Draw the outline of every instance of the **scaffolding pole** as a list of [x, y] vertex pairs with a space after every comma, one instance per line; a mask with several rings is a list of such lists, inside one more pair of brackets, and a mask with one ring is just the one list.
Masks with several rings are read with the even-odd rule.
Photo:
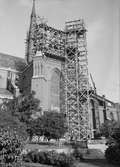
[[35, 27], [34, 28], [34, 39], [33, 37], [34, 45], [34, 52], [41, 51], [47, 56], [58, 58], [63, 60], [65, 63], [64, 75], [65, 79], [65, 110], [68, 128], [68, 136], [69, 140], [78, 141], [87, 141], [87, 140], [90, 135], [90, 117], [89, 119], [90, 113], [90, 93], [89, 84], [88, 65], [87, 52], [86, 35], [86, 31], [83, 19], [79, 19], [81, 20], [76, 20], [68, 22], [65, 23], [65, 31], [57, 30], [53, 28], [48, 26], [46, 23], [42, 22], [37, 23]]
[[66, 22], [65, 29], [66, 36], [65, 45], [65, 63], [66, 93], [66, 108], [67, 118], [69, 130], [68, 129], [69, 136], [69, 140], [78, 141], [87, 141], [87, 140], [89, 136], [89, 104], [90, 100], [89, 95], [89, 85], [88, 64], [87, 56], [86, 41], [86, 30], [84, 25], [84, 21], [82, 19], [80, 20], [73, 21], [69, 22]]

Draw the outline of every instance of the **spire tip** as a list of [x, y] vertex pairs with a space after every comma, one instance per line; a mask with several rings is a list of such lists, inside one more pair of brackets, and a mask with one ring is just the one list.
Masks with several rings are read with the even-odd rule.
[[35, 0], [33, 0], [33, 4], [31, 16], [32, 16], [36, 17], [35, 6]]

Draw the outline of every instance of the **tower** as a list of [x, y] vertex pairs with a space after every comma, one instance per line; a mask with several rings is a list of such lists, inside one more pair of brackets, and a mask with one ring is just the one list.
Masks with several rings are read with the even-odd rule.
[[26, 55], [25, 53], [26, 62], [29, 64], [32, 60], [35, 53], [34, 50], [34, 44], [33, 40], [34, 36], [34, 30], [36, 23], [36, 17], [35, 4], [35, 0], [33, 0], [32, 13], [31, 11], [30, 25], [29, 30], [27, 34], [26, 45]]
[[77, 141], [83, 141], [87, 140], [89, 132], [89, 103], [90, 101], [89, 96], [90, 90], [89, 92], [88, 62], [87, 58], [86, 39], [86, 31], [83, 19], [79, 19], [81, 20], [76, 20], [68, 22], [66, 22], [66, 29], [65, 34], [66, 32], [65, 49], [65, 66], [66, 86], [66, 113], [69, 130], [69, 136], [72, 140]]
[[31, 18], [30, 28], [28, 36], [28, 40], [27, 59], [28, 63], [33, 62], [32, 90], [36, 92], [36, 98], [40, 99], [41, 107], [45, 110], [54, 110], [61, 111], [61, 107], [65, 113], [69, 129], [68, 134], [70, 138], [76, 141], [86, 141], [88, 137], [89, 131], [89, 99], [90, 93], [89, 88], [88, 69], [88, 65], [86, 43], [86, 31], [84, 23], [82, 19], [68, 22], [66, 22], [65, 27], [65, 31], [58, 30], [47, 25], [46, 22], [36, 20], [35, 7], [35, 0], [33, 2]]
[[60, 99], [62, 99], [61, 94], [62, 94], [60, 90], [61, 85], [63, 77], [62, 74], [62, 68], [65, 60], [64, 53], [64, 32], [53, 28], [48, 26], [45, 22], [42, 21], [37, 19], [36, 24], [34, 24], [32, 33], [34, 33], [32, 37], [32, 42], [31, 42], [33, 47], [32, 49], [34, 52], [34, 56], [32, 57], [33, 71], [32, 81], [32, 85], [31, 89], [36, 92], [36, 98], [40, 99], [40, 104], [43, 110], [55, 110], [60, 111], [61, 106], [60, 103]]

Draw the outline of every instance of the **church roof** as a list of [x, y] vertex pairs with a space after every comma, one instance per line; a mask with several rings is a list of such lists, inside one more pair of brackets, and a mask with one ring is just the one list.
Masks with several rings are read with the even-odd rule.
[[13, 94], [9, 91], [3, 88], [0, 88], [0, 98], [5, 98], [12, 99], [13, 98]]
[[95, 98], [99, 101], [101, 102], [106, 101], [106, 102], [112, 104], [110, 105], [115, 105], [115, 103], [113, 101], [109, 100], [106, 98], [97, 94], [93, 94], [91, 95], [94, 99]]
[[19, 71], [23, 71], [23, 70], [26, 66], [25, 59], [21, 58], [6, 54], [2, 53], [0, 53], [0, 67], [7, 68], [8, 68]]

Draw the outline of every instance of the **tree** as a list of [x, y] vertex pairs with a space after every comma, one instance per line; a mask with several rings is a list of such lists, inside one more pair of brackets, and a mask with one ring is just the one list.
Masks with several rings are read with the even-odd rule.
[[43, 116], [41, 118], [42, 126], [40, 125], [41, 126], [41, 130], [44, 136], [48, 138], [48, 140], [53, 139], [51, 138], [55, 139], [59, 139], [64, 136], [64, 135], [67, 130], [66, 121], [66, 119], [63, 113], [52, 112], [52, 111], [50, 112], [45, 112]]
[[44, 114], [40, 117], [37, 119], [31, 121], [29, 126], [27, 130], [30, 137], [31, 139], [33, 135], [42, 136], [44, 135], [48, 140], [53, 139], [58, 139], [64, 136], [65, 132], [67, 131], [67, 127], [65, 123], [66, 121], [66, 119], [63, 113], [52, 112], [52, 111], [50, 112], [44, 112]]
[[27, 125], [31, 119], [31, 115], [35, 113], [39, 110], [39, 100], [34, 97], [34, 92], [33, 92], [27, 95], [21, 95], [17, 97], [16, 97], [8, 102], [7, 105], [7, 111], [11, 111], [11, 112], [13, 116], [17, 116], [18, 118], [21, 122], [25, 122]]
[[[3, 103], [1, 108], [5, 109], [4, 110], [2, 114], [4, 116], [0, 117], [0, 118], [2, 122], [3, 123], [2, 127], [9, 125], [9, 127], [13, 126], [15, 130], [15, 125], [17, 129], [18, 126], [20, 130], [24, 132], [26, 131], [31, 138], [32, 133], [33, 133], [30, 129], [34, 128], [34, 123], [32, 116], [36, 114], [38, 111], [40, 114], [41, 110], [39, 107], [39, 100], [34, 97], [35, 93], [33, 92], [25, 96], [24, 94], [23, 94], [19, 96], [14, 98], [14, 99], [7, 101], [6, 101]], [[3, 118], [4, 121], [2, 121]], [[23, 128], [20, 127], [24, 126], [23, 127]], [[31, 127], [31, 126], [33, 126], [32, 128]], [[38, 117], [38, 114], [37, 115]]]
[[25, 143], [27, 137], [26, 128], [25, 124], [21, 123], [18, 118], [12, 115], [11, 111], [7, 111], [6, 108], [0, 108], [0, 166], [11, 166], [15, 167], [16, 165], [20, 167], [22, 162], [21, 152]]
[[105, 152], [105, 156], [108, 161], [119, 164], [118, 167], [120, 164], [120, 123], [117, 122], [113, 127], [110, 134], [109, 138], [107, 142], [108, 147]]
[[109, 138], [110, 137], [112, 133], [114, 128], [116, 127], [117, 123], [116, 121], [112, 120], [106, 120], [105, 123], [102, 124], [100, 128], [100, 133], [101, 135], [107, 137], [105, 138]]
[[17, 134], [21, 136], [26, 138], [27, 134], [26, 132], [26, 128], [25, 124], [20, 122], [20, 121], [17, 117], [12, 115], [11, 111], [7, 110], [2, 110], [0, 107], [0, 129], [4, 129], [2, 128], [6, 129], [8, 128], [14, 131], [17, 131]]
[[32, 139], [32, 138], [34, 135], [41, 136], [43, 135], [43, 122], [41, 118], [36, 118], [38, 119], [32, 119], [29, 124], [27, 128], [27, 132], [30, 138], [30, 142]]
[[14, 131], [13, 131], [9, 128], [3, 128], [1, 129], [0, 130], [0, 166], [8, 166], [17, 167], [15, 166], [23, 167], [22, 161], [21, 152], [23, 148], [24, 143], [22, 138], [20, 138], [20, 136]]
[[111, 135], [111, 136], [116, 142], [119, 146], [120, 149], [120, 123], [117, 123], [114, 127], [112, 132]]

